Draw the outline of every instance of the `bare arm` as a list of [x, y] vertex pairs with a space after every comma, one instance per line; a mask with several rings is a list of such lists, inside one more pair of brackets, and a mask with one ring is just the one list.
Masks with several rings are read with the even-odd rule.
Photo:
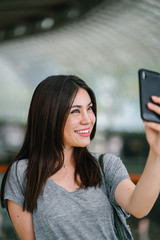
[[21, 206], [14, 202], [10, 200], [8, 200], [8, 209], [10, 217], [17, 233], [20, 239], [21, 240], [35, 240], [35, 236], [33, 226], [33, 221], [32, 214], [26, 211], [23, 211], [23, 209]]
[[[149, 213], [153, 206], [159, 194], [160, 190], [160, 124], [155, 123], [151, 122], [144, 122], [146, 126], [146, 137], [149, 144], [150, 145], [150, 149], [147, 161], [143, 172], [139, 181], [136, 186], [129, 180], [125, 180], [121, 182], [117, 187], [115, 191], [115, 198], [118, 204], [122, 207], [127, 211], [136, 217], [140, 218], [145, 216]], [[148, 108], [160, 115], [160, 107], [156, 105], [152, 104], [148, 104]], [[160, 97], [152, 98], [153, 101], [160, 104]]]

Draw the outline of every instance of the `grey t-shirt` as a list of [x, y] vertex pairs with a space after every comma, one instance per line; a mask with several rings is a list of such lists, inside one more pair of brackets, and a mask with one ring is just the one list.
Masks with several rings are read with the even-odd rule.
[[[105, 154], [104, 159], [104, 163], [105, 181], [103, 178], [103, 184], [99, 187], [89, 187], [86, 189], [79, 189], [73, 192], [69, 192], [62, 187], [58, 185], [49, 177], [43, 190], [40, 194], [37, 201], [37, 206], [33, 212], [33, 221], [36, 240], [83, 240], [81, 239], [90, 240], [117, 240], [116, 229], [115, 231], [114, 222], [113, 209], [111, 204], [116, 205], [114, 194], [116, 188], [119, 182], [129, 178], [128, 172], [120, 159], [112, 154]], [[18, 164], [14, 163], [12, 166], [8, 176], [5, 188], [5, 198], [13, 201], [23, 207], [24, 196], [26, 187], [25, 172], [29, 160], [20, 160]], [[98, 154], [93, 155], [97, 158]]]

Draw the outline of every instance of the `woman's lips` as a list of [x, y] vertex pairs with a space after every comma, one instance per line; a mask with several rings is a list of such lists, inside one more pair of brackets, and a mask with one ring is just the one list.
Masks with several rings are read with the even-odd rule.
[[91, 136], [90, 135], [90, 130], [88, 127], [87, 129], [83, 129], [75, 131], [78, 135], [85, 137]]

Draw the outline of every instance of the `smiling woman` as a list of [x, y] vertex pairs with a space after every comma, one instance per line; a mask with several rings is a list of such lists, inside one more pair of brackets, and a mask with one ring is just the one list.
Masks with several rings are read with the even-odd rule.
[[[22, 146], [14, 161], [8, 168], [3, 178], [1, 192], [1, 201], [2, 207], [6, 207], [16, 231], [21, 240], [32, 240], [39, 239], [56, 240], [60, 239], [71, 240], [109, 239], [116, 240], [121, 239], [114, 222], [114, 213], [116, 211], [124, 231], [124, 237], [129, 240], [133, 239], [132, 235], [126, 224], [127, 212], [138, 218], [144, 217], [150, 211], [156, 200], [159, 194], [160, 178], [159, 174], [160, 168], [160, 146], [159, 135], [160, 129], [159, 124], [145, 122], [147, 139], [150, 146], [150, 150], [147, 163], [139, 181], [136, 186], [130, 179], [127, 171], [121, 160], [113, 154], [105, 154], [103, 158], [103, 175], [99, 163], [100, 154], [90, 153], [87, 147], [95, 135], [96, 129], [96, 99], [92, 90], [88, 87], [84, 81], [75, 76], [57, 75], [59, 76], [51, 76], [41, 82], [36, 88], [31, 101], [28, 117], [28, 121], [25, 138]], [[158, 114], [160, 107], [152, 108], [148, 106], [150, 109]], [[159, 96], [154, 103], [160, 104]]]

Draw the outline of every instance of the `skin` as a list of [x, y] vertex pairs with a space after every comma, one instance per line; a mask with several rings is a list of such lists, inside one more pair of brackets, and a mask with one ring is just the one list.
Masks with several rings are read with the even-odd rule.
[[[115, 198], [118, 204], [125, 210], [137, 218], [141, 218], [147, 215], [153, 206], [159, 194], [160, 188], [160, 124], [149, 122], [144, 122], [145, 126], [147, 140], [150, 146], [150, 149], [146, 165], [139, 181], [136, 186], [131, 180], [125, 179], [119, 183], [115, 191]], [[95, 117], [90, 104], [91, 100], [86, 90], [80, 89], [77, 94], [73, 103], [73, 106], [67, 119], [64, 131], [64, 142], [65, 146], [64, 151], [64, 163], [69, 167], [65, 168], [63, 167], [55, 174], [51, 178], [57, 184], [71, 192], [76, 190], [78, 187], [74, 180], [74, 176], [75, 166], [73, 156], [73, 147], [78, 146], [87, 146], [90, 142], [90, 136], [83, 136], [77, 131], [83, 129], [88, 129], [91, 133], [95, 122]], [[35, 238], [33, 227], [33, 222], [32, 215], [26, 211], [23, 212], [23, 209], [17, 204], [12, 201], [8, 200], [8, 207], [12, 222], [21, 240], [34, 240]], [[153, 104], [147, 104], [150, 110], [160, 114], [160, 107]], [[153, 102], [160, 104], [160, 97], [152, 97]]]
[[26, 211], [23, 211], [22, 207], [16, 203], [10, 200], [8, 200], [8, 206], [9, 214], [11, 218], [13, 224], [18, 235], [20, 239], [21, 240], [36, 240], [33, 228], [33, 221], [32, 214]]

